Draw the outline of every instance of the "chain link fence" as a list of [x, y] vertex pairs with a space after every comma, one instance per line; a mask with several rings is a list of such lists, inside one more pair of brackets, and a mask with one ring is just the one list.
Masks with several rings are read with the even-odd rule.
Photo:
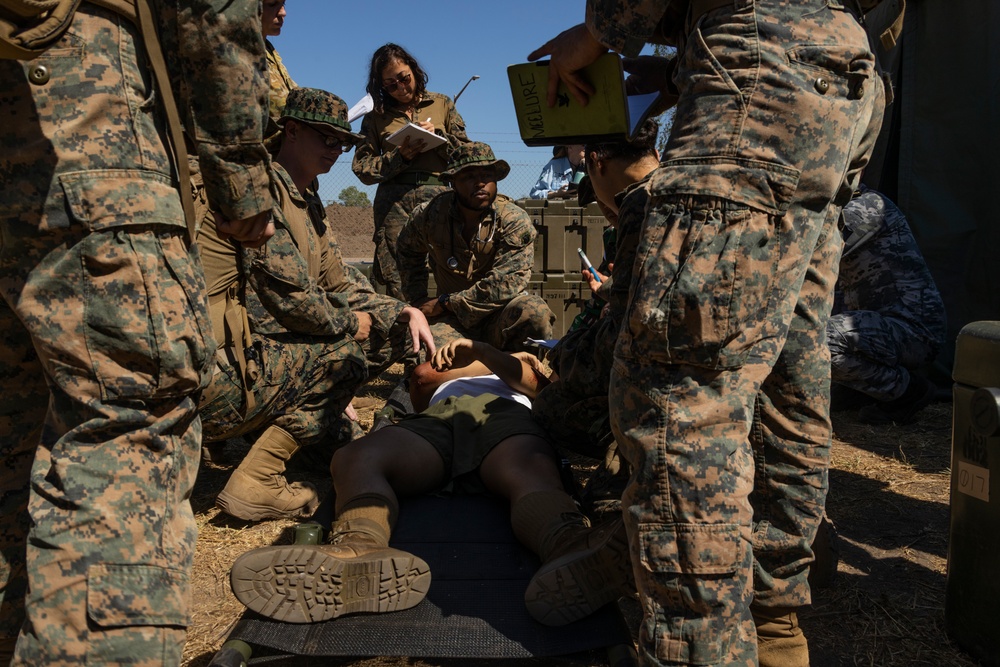
[[[348, 153], [342, 161], [334, 165], [330, 172], [320, 177], [319, 194], [324, 203], [342, 203], [341, 198], [344, 191], [352, 187], [365, 194], [370, 205], [374, 198], [375, 186], [364, 186], [352, 172]], [[498, 183], [498, 191], [514, 199], [525, 198], [536, 182], [544, 166], [552, 156], [543, 154], [544, 159], [538, 162], [522, 163], [508, 162], [511, 167], [510, 175]]]

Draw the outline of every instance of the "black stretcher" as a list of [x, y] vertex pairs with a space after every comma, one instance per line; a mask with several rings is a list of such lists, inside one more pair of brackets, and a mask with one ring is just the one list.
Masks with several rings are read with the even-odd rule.
[[[610, 604], [589, 617], [563, 627], [547, 627], [533, 620], [526, 611], [522, 595], [539, 564], [536, 556], [518, 543], [510, 527], [508, 506], [498, 499], [476, 496], [426, 497], [404, 500], [391, 544], [423, 558], [429, 564], [433, 580], [426, 599], [411, 609], [390, 613], [346, 616], [315, 624], [291, 624], [268, 619], [248, 610], [237, 623], [223, 647], [212, 660], [209, 667], [232, 667], [280, 662], [294, 656], [330, 656], [351, 657], [404, 656], [424, 658], [515, 659], [560, 656], [606, 648], [610, 666], [625, 667], [636, 664], [634, 645], [618, 605]], [[320, 539], [319, 525], [304, 524], [297, 532], [299, 542]], [[315, 517], [320, 525], [329, 525], [332, 512], [328, 503]]]

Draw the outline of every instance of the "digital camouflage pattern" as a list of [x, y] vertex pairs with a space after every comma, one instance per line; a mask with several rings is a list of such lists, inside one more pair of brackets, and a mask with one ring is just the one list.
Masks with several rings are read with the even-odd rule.
[[[205, 288], [196, 249], [189, 247], [178, 187], [161, 129], [164, 124], [137, 29], [113, 13], [84, 2], [61, 40], [33, 62], [0, 61], [0, 95], [6, 120], [0, 129], [0, 188], [5, 193], [0, 222], [0, 508], [4, 529], [0, 542], [0, 638], [19, 634], [13, 665], [126, 664], [152, 667], [179, 664], [190, 613], [189, 579], [197, 531], [189, 501], [199, 459], [201, 431], [194, 400], [213, 359], [214, 342], [206, 326]], [[243, 219], [271, 208], [266, 154], [262, 146], [265, 62], [256, 2], [189, 1], [152, 3], [164, 50], [172, 55], [178, 98], [190, 136], [198, 138], [208, 198], [231, 219]], [[248, 101], [233, 107], [217, 104], [220, 99]]]
[[613, 270], [593, 300], [606, 305], [600, 309], [600, 315], [565, 334], [545, 358], [559, 379], [543, 388], [532, 404], [532, 414], [545, 428], [553, 442], [561, 447], [592, 458], [603, 459], [606, 454], [607, 439], [610, 433], [608, 396], [614, 349], [625, 311], [637, 244], [649, 197], [648, 176], [619, 194], [619, 214], [615, 229], [615, 254], [604, 259], [601, 266], [606, 272], [608, 263], [613, 263]]
[[497, 181], [503, 180], [510, 172], [509, 164], [505, 161], [495, 157], [492, 149], [489, 145], [482, 142], [470, 142], [452, 147], [449, 153], [448, 168], [440, 174], [443, 181], [449, 182], [462, 170], [471, 167], [494, 167]]
[[276, 122], [282, 116], [288, 94], [292, 90], [298, 87], [287, 71], [279, 54], [269, 40], [265, 39], [267, 63], [267, 67], [269, 82], [268, 108], [270, 118]]
[[282, 125], [286, 119], [293, 119], [312, 124], [325, 125], [328, 129], [333, 130], [340, 134], [345, 140], [355, 144], [363, 141], [364, 137], [353, 132], [348, 119], [348, 108], [346, 103], [336, 95], [320, 89], [310, 88], [298, 88], [289, 93], [287, 97], [285, 107], [278, 122]]
[[438, 175], [447, 167], [449, 147], [469, 141], [464, 122], [451, 99], [439, 93], [427, 92], [411, 114], [414, 121], [431, 120], [437, 132], [449, 139], [447, 144], [425, 152], [409, 161], [404, 159], [396, 146], [389, 143], [386, 138], [410, 122], [411, 118], [402, 110], [388, 107], [383, 113], [369, 112], [362, 121], [361, 132], [367, 140], [356, 149], [351, 169], [365, 185], [378, 184], [373, 205], [375, 228], [373, 239], [376, 247], [372, 271], [373, 279], [386, 286], [387, 294], [403, 299], [396, 257], [397, 237], [416, 206], [445, 191]]
[[946, 333], [946, 319], [943, 301], [902, 211], [881, 193], [863, 186], [843, 211], [845, 245], [836, 286], [833, 313], [827, 326], [828, 345], [831, 351], [832, 380], [881, 401], [888, 401], [900, 397], [909, 383], [909, 371], [932, 361], [943, 344]]
[[[428, 267], [433, 273], [439, 294], [449, 294], [449, 314], [429, 320], [436, 342], [441, 345], [457, 337], [466, 337], [487, 342], [500, 349], [518, 349], [525, 338], [551, 338], [555, 317], [542, 298], [527, 294], [534, 257], [535, 230], [527, 213], [506, 196], [498, 195], [488, 211], [484, 212], [481, 235], [485, 242], [467, 243], [462, 234], [463, 223], [454, 192], [449, 191], [439, 195], [415, 212], [399, 237], [398, 256], [404, 296], [407, 302], [416, 303], [428, 296]], [[458, 261], [454, 269], [448, 267], [450, 257]]]
[[645, 616], [640, 631], [641, 664], [756, 665], [756, 641], [750, 607], [797, 607], [810, 601], [806, 577], [812, 541], [824, 509], [829, 459], [829, 355], [824, 342], [841, 243], [836, 224], [872, 148], [882, 117], [883, 93], [864, 31], [850, 12], [826, 0], [736, 2], [696, 15], [685, 2], [589, 0], [586, 25], [605, 44], [632, 56], [650, 39], [679, 47], [672, 81], [679, 95], [672, 132], [650, 184], [650, 199], [638, 249], [627, 310], [616, 350], [610, 389], [612, 427], [621, 452], [634, 471], [622, 501]]
[[[201, 239], [206, 255], [205, 265], [217, 337], [224, 342], [226, 354], [219, 357], [212, 383], [204, 393], [200, 409], [207, 440], [223, 440], [276, 424], [290, 434], [301, 447], [329, 440], [348, 402], [363, 382], [405, 356], [412, 348], [407, 325], [396, 321], [405, 304], [375, 292], [361, 273], [344, 263], [337, 240], [319, 197], [314, 192], [300, 193], [280, 163], [272, 164], [279, 204], [275, 211], [275, 235], [261, 249], [244, 249], [219, 239], [213, 225], [206, 225]], [[249, 381], [255, 404], [251, 408], [243, 393], [247, 374], [231, 348], [244, 339], [244, 331], [232, 332], [217, 312], [226, 308], [225, 296], [235, 290], [245, 311], [258, 367], [256, 381]], [[372, 316], [371, 336], [361, 345], [353, 339], [358, 327], [356, 310]], [[240, 274], [246, 275], [246, 288], [237, 287]]]

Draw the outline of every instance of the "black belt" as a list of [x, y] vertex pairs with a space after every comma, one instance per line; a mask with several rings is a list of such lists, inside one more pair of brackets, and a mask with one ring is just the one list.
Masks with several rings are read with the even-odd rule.
[[428, 172], [404, 172], [392, 178], [389, 182], [396, 184], [421, 185], [444, 185], [444, 183], [439, 177], [432, 173]]

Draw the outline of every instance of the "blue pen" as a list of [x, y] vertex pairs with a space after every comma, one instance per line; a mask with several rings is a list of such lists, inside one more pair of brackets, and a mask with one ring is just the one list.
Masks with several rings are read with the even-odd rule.
[[583, 248], [578, 248], [577, 252], [586, 269], [590, 271], [598, 283], [602, 283], [600, 276], [596, 270], [592, 265], [589, 259], [582, 249]]

